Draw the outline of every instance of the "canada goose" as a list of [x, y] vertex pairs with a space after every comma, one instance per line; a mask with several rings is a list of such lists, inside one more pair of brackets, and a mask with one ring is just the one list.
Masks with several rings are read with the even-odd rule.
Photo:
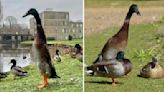
[[52, 78], [60, 78], [57, 74], [55, 68], [52, 64], [50, 54], [47, 48], [47, 44], [46, 37], [44, 33], [44, 30], [41, 23], [41, 18], [40, 20], [39, 14], [36, 9], [32, 8], [22, 17], [25, 17], [29, 15], [35, 16], [34, 17], [36, 21], [36, 24], [37, 32], [35, 36], [33, 45], [35, 52], [34, 50], [34, 54], [36, 58], [36, 60], [38, 64], [39, 69], [43, 77], [43, 83], [39, 84], [38, 87], [38, 88], [42, 88], [46, 86], [48, 84], [47, 77]]

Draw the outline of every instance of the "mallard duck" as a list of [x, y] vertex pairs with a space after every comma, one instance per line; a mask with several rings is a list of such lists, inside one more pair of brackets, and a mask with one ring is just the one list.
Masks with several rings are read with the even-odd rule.
[[129, 59], [125, 59], [124, 57], [124, 53], [125, 52], [121, 51], [117, 53], [117, 55], [116, 59], [120, 61], [123, 65], [125, 70], [125, 76], [128, 76], [128, 73], [131, 72], [133, 66], [130, 60]]
[[149, 78], [163, 78], [164, 76], [164, 72], [163, 68], [159, 65], [157, 59], [154, 57], [152, 57], [152, 62], [150, 62], [147, 64], [141, 69], [139, 77], [140, 75], [140, 77]]
[[121, 51], [125, 51], [124, 50], [127, 45], [128, 41], [128, 39], [129, 23], [131, 18], [134, 12], [135, 13], [138, 15], [140, 15], [140, 13], [136, 4], [132, 4], [130, 7], [128, 12], [125, 18], [124, 23], [120, 30], [111, 38], [109, 38], [109, 39], [104, 46], [100, 54], [102, 55], [102, 59], [105, 59], [106, 60], [115, 58], [117, 54], [117, 52]]
[[125, 52], [122, 51], [118, 52], [116, 57], [115, 59], [105, 60], [104, 60], [100, 62], [98, 62], [92, 65], [87, 67], [87, 70], [91, 71], [93, 71], [89, 73], [94, 76], [104, 77], [108, 77], [112, 78], [112, 84], [113, 86], [117, 85], [115, 83], [115, 79], [122, 76], [126, 75], [130, 72], [132, 68], [132, 64], [131, 64], [130, 60], [126, 59], [124, 59], [124, 53]]
[[47, 43], [46, 38], [43, 27], [42, 28], [41, 18], [40, 20], [39, 14], [36, 9], [32, 8], [22, 17], [25, 17], [29, 15], [35, 16], [34, 17], [36, 21], [36, 25], [37, 31], [34, 39], [33, 48], [34, 51], [33, 51], [35, 59], [36, 62], [37, 60], [37, 64], [40, 71], [43, 77], [43, 83], [40, 84], [36, 87], [40, 88], [44, 88], [47, 84], [48, 86], [48, 82], [47, 77], [50, 78], [60, 78], [57, 74], [55, 68], [52, 64], [50, 54], [48, 49], [47, 48]]
[[15, 59], [11, 59], [11, 62], [9, 62], [13, 64], [11, 67], [11, 72], [14, 76], [14, 80], [16, 76], [26, 76], [28, 72], [24, 70], [24, 69], [19, 66], [16, 66], [16, 60]]
[[79, 61], [83, 62], [83, 51], [82, 47], [78, 44], [74, 44], [76, 45], [74, 47], [75, 51], [76, 52], [72, 53], [71, 57], [74, 58], [78, 59]]
[[0, 72], [0, 80], [7, 77], [7, 73], [4, 73]]
[[61, 55], [59, 54], [59, 50], [57, 48], [56, 53], [54, 58], [56, 62], [61, 62]]

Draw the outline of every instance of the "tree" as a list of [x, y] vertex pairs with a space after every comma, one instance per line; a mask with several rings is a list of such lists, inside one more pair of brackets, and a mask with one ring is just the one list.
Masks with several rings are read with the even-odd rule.
[[3, 16], [2, 9], [1, 0], [0, 1], [0, 23], [2, 20]]
[[7, 16], [5, 19], [5, 25], [9, 27], [10, 28], [15, 27], [17, 24], [17, 19], [13, 16]]
[[2, 20], [3, 18], [2, 7], [1, 0], [0, 1], [0, 29], [1, 27]]
[[68, 37], [68, 40], [72, 40], [73, 38], [70, 34]]

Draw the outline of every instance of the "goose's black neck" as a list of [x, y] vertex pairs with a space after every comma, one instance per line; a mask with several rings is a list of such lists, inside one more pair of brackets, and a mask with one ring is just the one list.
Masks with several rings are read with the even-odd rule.
[[125, 22], [129, 22], [132, 16], [132, 12], [129, 11], [127, 14], [126, 19], [125, 17]]
[[38, 24], [41, 25], [41, 20], [39, 16], [38, 11], [34, 16], [36, 20], [37, 26]]

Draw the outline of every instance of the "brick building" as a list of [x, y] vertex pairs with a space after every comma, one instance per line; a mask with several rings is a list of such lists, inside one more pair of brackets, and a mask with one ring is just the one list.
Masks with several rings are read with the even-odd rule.
[[[44, 11], [40, 13], [40, 16], [42, 20], [42, 25], [44, 29], [47, 39], [62, 40], [67, 40], [71, 37], [72, 38], [82, 38], [83, 36], [83, 23], [81, 22], [74, 22], [69, 20], [69, 12], [65, 12], [49, 11]], [[30, 32], [33, 36], [35, 33], [36, 27], [34, 18], [31, 18], [30, 21]]]

